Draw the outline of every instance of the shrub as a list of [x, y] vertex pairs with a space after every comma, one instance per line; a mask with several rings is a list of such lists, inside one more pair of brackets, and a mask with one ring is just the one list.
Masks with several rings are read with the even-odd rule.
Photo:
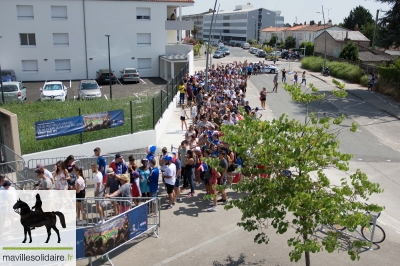
[[202, 39], [198, 39], [198, 41], [200, 45], [204, 45], [204, 40]]
[[357, 61], [359, 60], [358, 47], [351, 41], [349, 41], [343, 48], [340, 53], [338, 57], [353, 61]]
[[194, 55], [196, 56], [200, 55], [200, 51], [201, 45], [199, 44], [197, 44], [193, 46]]
[[390, 68], [384, 67], [380, 67], [379, 70], [379, 74], [380, 78], [389, 81], [397, 81], [399, 77], [400, 73], [400, 70], [397, 69], [393, 67], [388, 67]]
[[363, 75], [360, 79], [360, 84], [365, 87], [369, 86], [368, 85], [369, 77], [368, 75]]
[[302, 59], [301, 63], [303, 68], [313, 71], [317, 72], [322, 71], [322, 68], [324, 63], [324, 59], [320, 57], [310, 56], [311, 57], [306, 57]]
[[379, 80], [377, 86], [376, 90], [381, 93], [392, 97], [396, 100], [400, 100], [400, 91], [397, 87], [396, 83], [390, 82], [386, 80]]

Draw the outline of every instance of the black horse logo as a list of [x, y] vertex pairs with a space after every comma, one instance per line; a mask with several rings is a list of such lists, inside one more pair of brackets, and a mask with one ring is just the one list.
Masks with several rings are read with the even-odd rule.
[[31, 210], [27, 203], [24, 202], [19, 199], [13, 207], [14, 211], [21, 216], [20, 222], [24, 228], [24, 239], [22, 243], [26, 243], [27, 234], [28, 232], [30, 240], [29, 243], [32, 243], [31, 230], [37, 227], [46, 226], [48, 236], [45, 243], [48, 243], [51, 233], [51, 228], [57, 233], [58, 239], [58, 243], [62, 242], [61, 241], [59, 231], [56, 226], [56, 216], [58, 216], [60, 220], [62, 227], [66, 229], [65, 219], [63, 213], [57, 211], [55, 212], [43, 212], [41, 208], [41, 202], [39, 194], [37, 194], [36, 199], [36, 205], [31, 209], [35, 208], [35, 211], [31, 211]]

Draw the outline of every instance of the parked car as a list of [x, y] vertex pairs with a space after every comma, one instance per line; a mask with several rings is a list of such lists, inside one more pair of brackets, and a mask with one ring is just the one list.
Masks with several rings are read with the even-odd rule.
[[284, 59], [288, 59], [289, 57], [289, 51], [283, 51], [281, 54], [281, 58]]
[[25, 101], [27, 96], [27, 90], [23, 83], [15, 81], [6, 81], [8, 82], [3, 82], [3, 86], [1, 91], [3, 92], [4, 96], [4, 101], [5, 103], [10, 102], [19, 102], [21, 103]]
[[[98, 69], [100, 70], [96, 71], [96, 80], [98, 84], [108, 84], [110, 79], [109, 78], [109, 69]], [[112, 84], [115, 84], [116, 82], [116, 77], [114, 73], [115, 72], [111, 70], [111, 78]]]
[[40, 88], [41, 92], [40, 99], [42, 101], [55, 100], [64, 102], [67, 98], [67, 87], [60, 81], [54, 81], [50, 82], [45, 82], [44, 87]]
[[221, 58], [225, 56], [223, 52], [220, 50], [216, 50], [214, 53], [213, 58]]
[[101, 88], [95, 80], [81, 80], [78, 86], [78, 99], [93, 99], [100, 98], [102, 97]]
[[243, 48], [244, 49], [250, 49], [250, 44], [248, 43], [244, 43]]
[[3, 82], [16, 81], [17, 79], [16, 80], [16, 75], [14, 71], [15, 70], [3, 70], [5, 69], [1, 70], [1, 77]]
[[124, 68], [121, 72], [120, 70], [121, 76], [121, 81], [124, 82], [128, 82], [133, 81], [131, 82], [139, 83], [140, 79], [140, 76], [138, 71], [134, 68]]
[[228, 47], [224, 46], [225, 47], [220, 47], [218, 50], [222, 51], [224, 54], [225, 55], [230, 55], [230, 52]]
[[258, 49], [254, 47], [250, 47], [252, 48], [249, 48], [249, 52], [253, 54], [257, 54], [255, 53], [259, 50]]
[[245, 44], [241, 43], [235, 43], [235, 47], [238, 47], [243, 48], [243, 45]]
[[256, 54], [258, 57], [265, 57], [266, 56], [266, 52], [264, 50], [260, 49], [259, 49]]

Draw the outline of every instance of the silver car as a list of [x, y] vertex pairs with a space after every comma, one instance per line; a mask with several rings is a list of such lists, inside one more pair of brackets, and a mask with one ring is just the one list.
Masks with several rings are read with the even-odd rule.
[[4, 102], [19, 102], [21, 103], [25, 101], [27, 96], [27, 92], [26, 88], [23, 84], [23, 83], [15, 81], [12, 81], [8, 82], [3, 82], [3, 87], [0, 91], [0, 97], [1, 95], [1, 90], [4, 94]]
[[138, 71], [134, 68], [124, 68], [121, 72], [120, 70], [121, 76], [121, 81], [124, 82], [134, 82], [139, 83], [140, 79], [140, 76]]
[[94, 80], [81, 80], [78, 87], [78, 99], [95, 99], [100, 98], [102, 97], [101, 88], [103, 87], [99, 87], [98, 83]]

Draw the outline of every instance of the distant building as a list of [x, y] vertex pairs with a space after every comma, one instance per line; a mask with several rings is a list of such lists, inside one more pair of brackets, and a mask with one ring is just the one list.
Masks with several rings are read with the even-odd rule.
[[182, 16], [182, 21], [193, 21], [194, 25], [197, 25], [198, 29], [198, 33], [194, 36], [193, 35], [191, 32], [191, 30], [186, 30], [183, 37], [197, 37], [195, 38], [199, 39], [203, 39], [203, 16], [206, 14], [211, 13], [214, 11], [211, 9], [209, 9], [209, 11], [197, 14], [185, 15]]
[[361, 46], [368, 48], [371, 41], [366, 37], [359, 31], [345, 31], [325, 30], [319, 35], [315, 38], [314, 45], [314, 53], [324, 54], [325, 50], [325, 34], [326, 36], [326, 54], [329, 56], [339, 57], [341, 51], [345, 45], [347, 40], [350, 40]]
[[[219, 40], [226, 41], [242, 42], [243, 43], [251, 39], [260, 41], [260, 30], [271, 26], [276, 27], [284, 26], [284, 19], [280, 11], [273, 11], [262, 8], [254, 8], [251, 4], [246, 5], [239, 5], [235, 7], [235, 10], [231, 11], [220, 11], [216, 13], [214, 18], [215, 26], [213, 25], [211, 41], [215, 41]], [[209, 31], [212, 17], [212, 13], [204, 14], [203, 21], [203, 39], [208, 41], [209, 35]]]
[[300, 44], [305, 41], [314, 42], [314, 39], [317, 37], [326, 29], [337, 31], [347, 31], [347, 29], [337, 26], [332, 25], [330, 21], [325, 25], [321, 24], [322, 23], [315, 24], [314, 21], [310, 21], [310, 22], [307, 26], [307, 22], [300, 24], [294, 24], [293, 27], [283, 27], [279, 28], [275, 27], [271, 27], [260, 30], [260, 42], [269, 42], [272, 37], [274, 36], [278, 37], [278, 42], [284, 41], [289, 36], [295, 37], [296, 42], [296, 47], [292, 48], [299, 48]]

